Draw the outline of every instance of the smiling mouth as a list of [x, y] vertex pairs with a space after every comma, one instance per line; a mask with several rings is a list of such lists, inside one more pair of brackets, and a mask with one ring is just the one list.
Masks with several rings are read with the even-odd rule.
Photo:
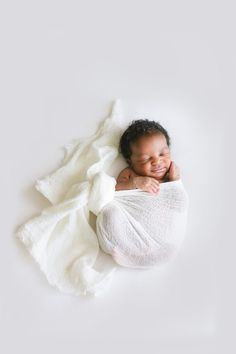
[[165, 168], [161, 168], [163, 169], [157, 169], [151, 171], [154, 172], [161, 173], [165, 171]]

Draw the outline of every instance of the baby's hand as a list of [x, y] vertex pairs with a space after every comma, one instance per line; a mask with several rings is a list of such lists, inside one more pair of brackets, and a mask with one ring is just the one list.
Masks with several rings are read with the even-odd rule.
[[151, 193], [158, 193], [160, 188], [160, 183], [155, 179], [151, 177], [137, 176], [138, 177], [133, 177], [133, 180], [135, 187]]
[[179, 167], [175, 164], [174, 160], [173, 162], [172, 160], [169, 168], [168, 175], [169, 181], [175, 181], [179, 179], [180, 179], [180, 172]]

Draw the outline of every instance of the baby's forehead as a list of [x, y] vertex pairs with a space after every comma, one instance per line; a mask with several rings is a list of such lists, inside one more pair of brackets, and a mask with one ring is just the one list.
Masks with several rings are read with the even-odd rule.
[[153, 134], [151, 135], [146, 135], [141, 137], [136, 141], [132, 143], [131, 144], [132, 155], [138, 155], [155, 151], [169, 150], [165, 136], [162, 134]]

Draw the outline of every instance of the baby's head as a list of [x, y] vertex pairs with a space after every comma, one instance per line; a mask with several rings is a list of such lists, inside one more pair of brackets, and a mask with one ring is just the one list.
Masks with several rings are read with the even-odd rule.
[[150, 121], [147, 119], [142, 119], [138, 120], [134, 120], [123, 133], [120, 140], [119, 152], [122, 154], [128, 164], [134, 171], [138, 175], [154, 177], [158, 180], [162, 180], [169, 168], [171, 163], [170, 148], [170, 138], [167, 131], [156, 121]]

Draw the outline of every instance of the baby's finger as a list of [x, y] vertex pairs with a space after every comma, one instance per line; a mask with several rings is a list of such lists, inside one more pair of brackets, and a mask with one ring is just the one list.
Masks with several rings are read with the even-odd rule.
[[160, 182], [155, 179], [153, 179], [152, 183], [153, 181], [153, 185], [158, 186], [156, 187], [160, 186]]
[[170, 170], [174, 171], [172, 170], [174, 170], [176, 166], [174, 161], [173, 160], [171, 161]]
[[169, 172], [172, 166], [172, 162], [174, 161], [171, 161], [169, 166], [168, 171]]
[[155, 192], [154, 188], [152, 187], [154, 186], [149, 185], [151, 186], [147, 186], [145, 190], [150, 193], [154, 194]]
[[157, 181], [153, 181], [151, 185], [152, 187], [157, 188], [159, 189], [160, 187], [160, 183]]
[[169, 169], [169, 178], [171, 178], [172, 179], [175, 174], [175, 168], [176, 166], [173, 160], [171, 163], [171, 165]]
[[152, 194], [155, 194], [155, 192], [152, 188], [148, 188], [147, 190], [146, 188], [146, 191]]
[[152, 189], [153, 192], [156, 193], [158, 192], [160, 188], [155, 186], [153, 186]]

